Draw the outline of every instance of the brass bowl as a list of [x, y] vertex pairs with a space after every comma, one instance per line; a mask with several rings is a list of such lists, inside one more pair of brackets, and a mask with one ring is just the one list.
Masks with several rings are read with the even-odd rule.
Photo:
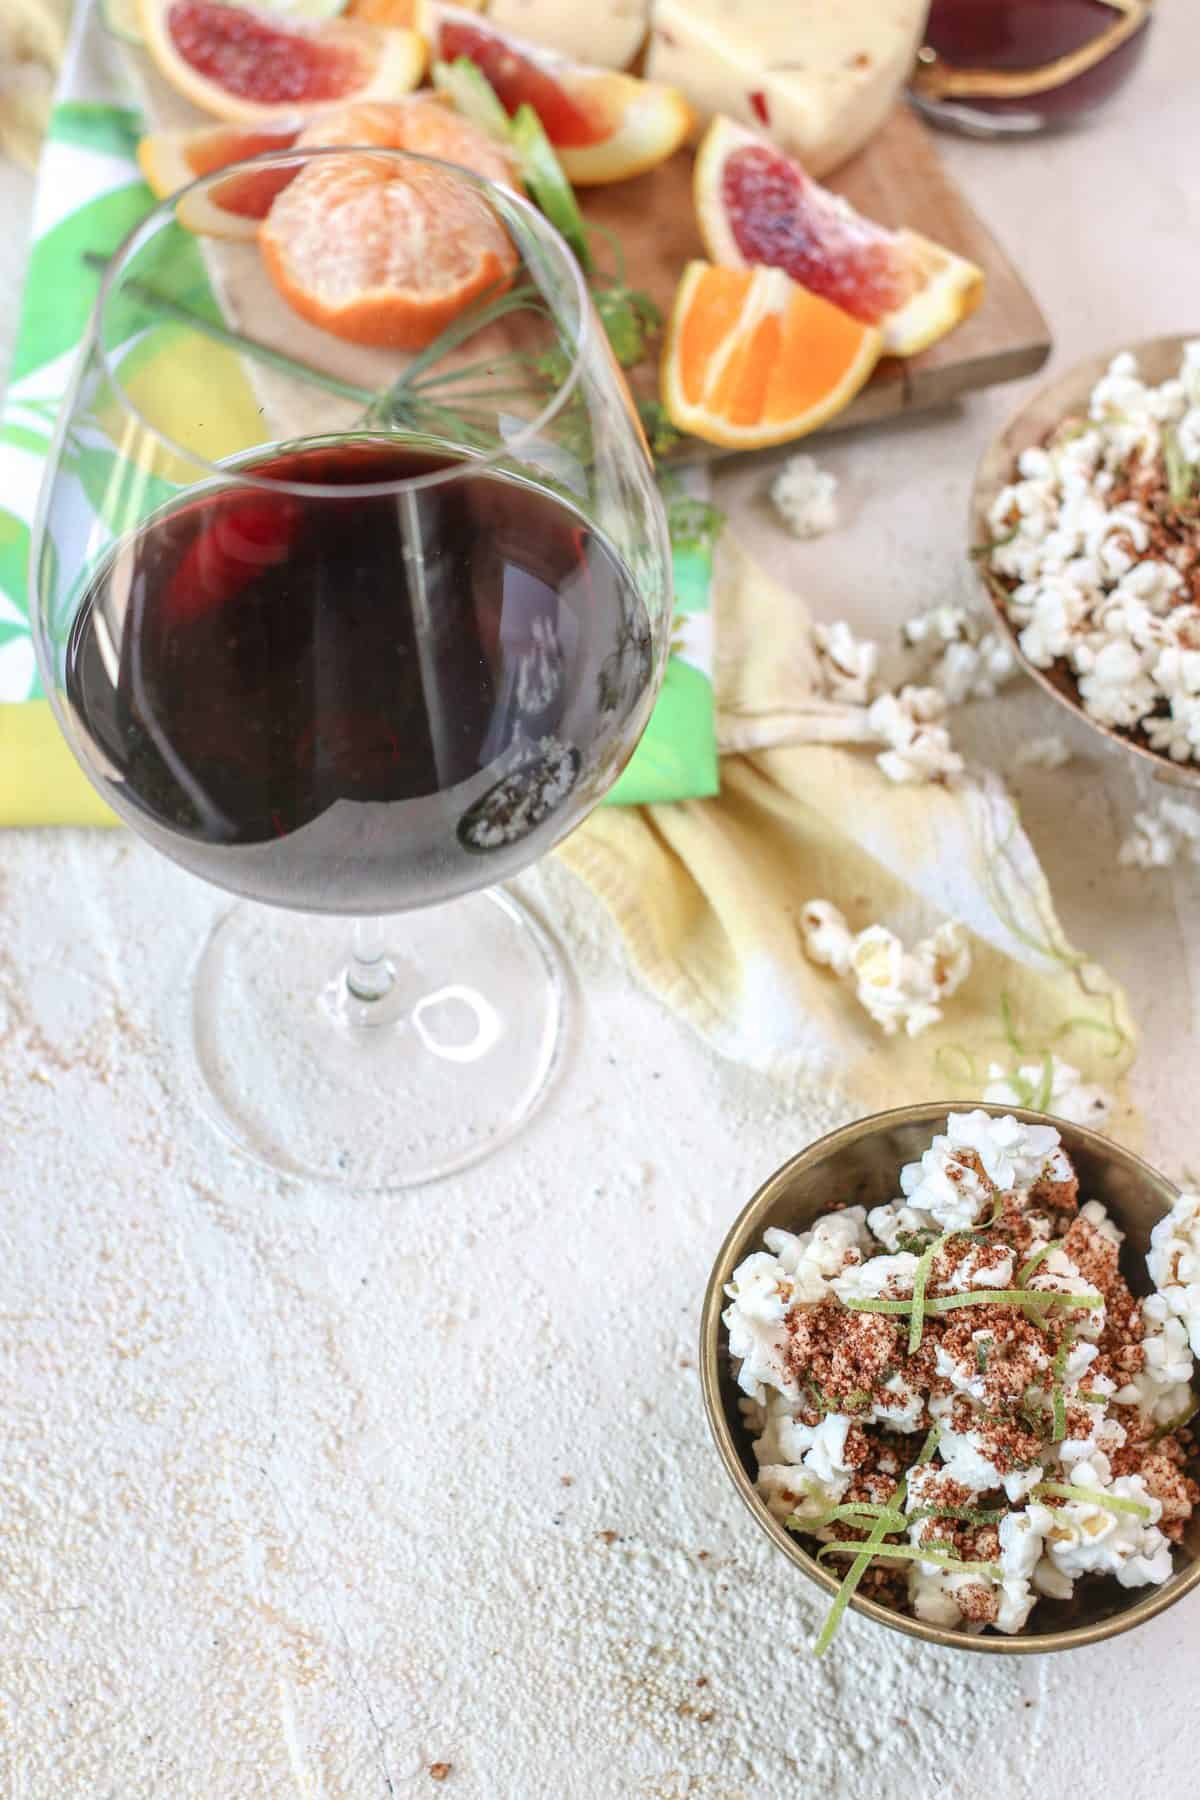
[[[1088, 358], [1037, 391], [1019, 409], [985, 451], [977, 470], [969, 508], [969, 543], [973, 547], [989, 541], [988, 513], [997, 495], [1014, 477], [1018, 455], [1027, 448], [1038, 446], [1064, 418], [1085, 411], [1091, 391], [1121, 348], [1132, 350], [1144, 381], [1155, 385], [1178, 373], [1184, 345], [1198, 333], [1149, 339]], [[1200, 764], [1178, 764], [1146, 743], [1092, 718], [1083, 707], [1070, 672], [1037, 668], [1023, 653], [1017, 632], [979, 565], [979, 581], [1021, 665], [1042, 689], [1084, 721], [1090, 729], [1153, 766], [1157, 778], [1171, 785], [1200, 789]]]
[[[833, 1598], [840, 1583], [773, 1517], [755, 1491], [752, 1441], [739, 1413], [737, 1387], [723, 1322], [724, 1287], [746, 1254], [761, 1247], [766, 1228], [805, 1229], [836, 1199], [870, 1208], [896, 1197], [901, 1165], [919, 1158], [952, 1110], [942, 1100], [877, 1114], [841, 1128], [800, 1152], [769, 1178], [737, 1218], [720, 1249], [706, 1291], [701, 1327], [700, 1356], [703, 1394], [709, 1425], [724, 1465], [742, 1501], [760, 1527], [789, 1561]], [[1200, 1509], [1175, 1553], [1176, 1571], [1161, 1587], [1126, 1591], [1112, 1579], [1079, 1584], [1076, 1622], [1061, 1627], [1061, 1604], [1040, 1599], [1024, 1632], [1013, 1635], [940, 1628], [856, 1594], [850, 1606], [878, 1623], [932, 1643], [983, 1653], [1046, 1653], [1097, 1643], [1150, 1620], [1200, 1583]], [[1171, 1208], [1178, 1191], [1137, 1156], [1085, 1128], [1021, 1108], [972, 1103], [996, 1116], [1011, 1114], [1029, 1123], [1053, 1123], [1076, 1167], [1084, 1196], [1101, 1200], [1123, 1231], [1136, 1267], [1124, 1271], [1135, 1293], [1152, 1291], [1143, 1263], [1153, 1225]]]

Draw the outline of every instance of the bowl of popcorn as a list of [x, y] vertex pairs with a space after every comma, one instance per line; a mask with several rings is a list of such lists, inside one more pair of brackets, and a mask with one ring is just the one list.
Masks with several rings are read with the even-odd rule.
[[1033, 396], [988, 450], [978, 470], [971, 503], [971, 544], [982, 581], [1027, 670], [1053, 697], [1178, 784], [1200, 785], [1200, 340], [1168, 336], [1084, 362]]
[[1038, 1653], [1081, 1647], [1148, 1621], [1200, 1582], [1200, 1420], [1192, 1428], [1200, 1385], [1200, 1195], [1183, 1195], [1135, 1155], [1084, 1127], [996, 1104], [953, 1113], [935, 1102], [862, 1119], [813, 1144], [774, 1173], [742, 1212], [719, 1251], [705, 1299], [701, 1349], [705, 1406], [719, 1454], [742, 1500], [777, 1547], [831, 1598], [814, 1649], [826, 1651], [847, 1608], [916, 1637], [972, 1651]]

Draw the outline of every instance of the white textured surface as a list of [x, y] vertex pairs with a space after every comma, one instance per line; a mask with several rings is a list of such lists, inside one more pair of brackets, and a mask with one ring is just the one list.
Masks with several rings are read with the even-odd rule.
[[[1090, 1792], [1185, 1790], [1194, 1777], [1200, 1602], [1104, 1648], [1020, 1665], [954, 1658], [848, 1620], [833, 1656], [815, 1666], [805, 1650], [824, 1607], [760, 1541], [713, 1461], [700, 1411], [693, 1339], [704, 1278], [723, 1229], [757, 1181], [832, 1116], [708, 1056], [677, 1023], [630, 989], [603, 922], [559, 873], [528, 884], [569, 942], [584, 1000], [574, 1050], [555, 1100], [516, 1148], [462, 1180], [397, 1202], [364, 1202], [280, 1184], [225, 1155], [180, 1097], [167, 1034], [188, 960], [221, 901], [125, 836], [30, 833], [0, 839], [0, 1383], [7, 1423], [0, 1469], [0, 1795], [7, 1800], [365, 1800], [430, 1793], [476, 1800], [777, 1800], [799, 1794], [865, 1800], [921, 1793], [994, 1800], [1072, 1789], [1083, 1768]], [[1063, 361], [1110, 340], [1188, 328], [1198, 227], [1184, 56], [1194, 24], [1175, 0], [1136, 88], [1089, 134], [1035, 146], [944, 145], [948, 159], [1022, 261], [1052, 317]], [[1113, 848], [1134, 802], [1128, 776], [1075, 733], [1083, 757], [1063, 771], [1022, 773], [1030, 818], [1074, 935], [1131, 979], [1148, 1042], [1138, 1077], [1153, 1157], [1173, 1172], [1193, 1156], [1200, 895], [1195, 872], [1148, 877], [1114, 869]], [[824, 613], [882, 630], [956, 581], [970, 465], [1015, 392], [999, 392], [958, 413], [822, 449], [842, 482], [842, 526], [827, 538], [799, 546], [772, 525], [761, 467], [724, 484], [757, 548]], [[1018, 688], [976, 716], [1002, 768], [1025, 737], [1059, 727], [1046, 701]], [[5, 244], [18, 235], [21, 182], [0, 170]], [[16, 272], [10, 250], [0, 261], [0, 342]]]

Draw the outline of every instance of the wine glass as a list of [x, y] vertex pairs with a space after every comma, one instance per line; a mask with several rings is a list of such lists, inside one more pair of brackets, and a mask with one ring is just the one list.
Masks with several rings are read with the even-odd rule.
[[[236, 1145], [280, 1171], [373, 1189], [405, 1188], [464, 1167], [508, 1139], [535, 1106], [553, 1072], [564, 1018], [565, 976], [551, 939], [504, 884], [578, 825], [617, 777], [643, 731], [665, 666], [673, 595], [665, 519], [643, 433], [571, 249], [521, 196], [451, 165], [397, 150], [275, 152], [202, 179], [154, 210], [109, 260], [56, 435], [34, 536], [32, 581], [38, 663], [62, 730], [89, 778], [124, 821], [184, 868], [251, 901], [225, 914], [198, 955], [187, 1018], [199, 1099]], [[255, 220], [271, 201], [267, 233], [283, 251], [272, 269]]]

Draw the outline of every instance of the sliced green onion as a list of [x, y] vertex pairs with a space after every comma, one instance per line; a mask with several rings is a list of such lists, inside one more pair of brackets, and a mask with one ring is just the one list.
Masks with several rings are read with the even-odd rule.
[[527, 102], [521, 104], [510, 123], [510, 140], [517, 156], [522, 177], [529, 192], [539, 208], [567, 241], [585, 271], [591, 268], [591, 254], [583, 221], [573, 190], [536, 111]]
[[1114, 1512], [1131, 1514], [1146, 1519], [1150, 1518], [1152, 1509], [1139, 1502], [1108, 1494], [1102, 1491], [1067, 1483], [1046, 1482], [1035, 1485], [1031, 1491], [1035, 1497], [1053, 1497], [1085, 1502]]
[[464, 55], [449, 63], [435, 61], [432, 66], [431, 77], [434, 88], [450, 98], [457, 111], [493, 139], [506, 142], [509, 130], [509, 116], [491, 84], [478, 66]]

